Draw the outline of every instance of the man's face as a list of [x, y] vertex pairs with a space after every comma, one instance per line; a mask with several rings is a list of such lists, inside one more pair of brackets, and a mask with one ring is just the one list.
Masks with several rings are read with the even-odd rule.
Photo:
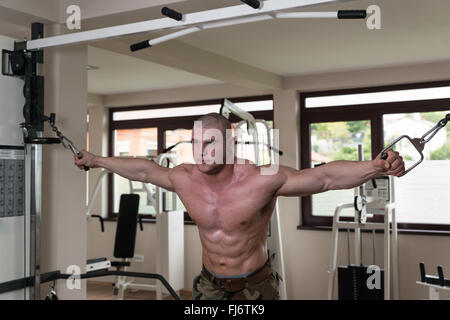
[[224, 141], [226, 138], [219, 127], [213, 126], [203, 127], [197, 124], [195, 124], [193, 130], [192, 142], [193, 150], [194, 160], [197, 167], [200, 172], [208, 174], [213, 174], [219, 172], [224, 166], [226, 162], [226, 150]]

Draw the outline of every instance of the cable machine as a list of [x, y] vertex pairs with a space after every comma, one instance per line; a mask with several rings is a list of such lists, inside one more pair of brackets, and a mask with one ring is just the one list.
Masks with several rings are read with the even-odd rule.
[[[333, 300], [336, 279], [339, 285], [338, 292], [339, 299], [346, 300], [384, 299], [388, 300], [391, 296], [390, 291], [391, 277], [393, 285], [394, 299], [398, 299], [398, 277], [397, 224], [395, 212], [394, 186], [393, 177], [386, 176], [374, 179], [354, 189], [354, 203], [339, 204], [336, 208], [333, 219], [331, 252], [328, 273], [328, 299]], [[364, 266], [362, 260], [363, 256], [361, 230], [372, 230], [372, 266]], [[339, 229], [347, 230], [347, 245], [348, 265], [344, 267], [337, 267]], [[384, 230], [384, 270], [377, 268], [375, 256], [375, 230]], [[344, 221], [340, 219], [343, 209], [354, 209], [353, 221]], [[373, 272], [378, 279], [381, 286], [368, 288], [367, 279]], [[354, 230], [354, 263], [351, 265], [350, 238], [350, 230]], [[367, 218], [379, 215], [384, 216], [384, 222], [367, 222]], [[358, 149], [359, 161], [363, 161], [363, 149], [360, 143]]]

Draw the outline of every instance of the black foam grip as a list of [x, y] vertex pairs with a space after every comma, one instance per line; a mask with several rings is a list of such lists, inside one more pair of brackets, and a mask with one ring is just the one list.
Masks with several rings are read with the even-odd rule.
[[364, 10], [338, 10], [338, 19], [365, 19], [367, 15], [366, 11]]
[[439, 279], [439, 283], [441, 286], [445, 286], [445, 279], [442, 266], [437, 266], [437, 268]]
[[425, 265], [422, 261], [419, 265], [421, 278], [421, 282], [424, 282], [425, 284], [426, 280]]
[[130, 50], [133, 52], [143, 49], [151, 47], [150, 43], [149, 45], [149, 40], [148, 40], [134, 44], [130, 46]]
[[183, 15], [180, 13], [174, 10], [167, 7], [163, 7], [161, 11], [162, 14], [177, 21], [181, 21], [183, 19]]
[[138, 219], [139, 199], [139, 195], [135, 194], [122, 194], [120, 200], [119, 210], [117, 224], [114, 247], [114, 257], [119, 258], [132, 258], [134, 255]]
[[255, 9], [259, 9], [261, 4], [259, 0], [240, 0], [244, 3], [250, 6]]

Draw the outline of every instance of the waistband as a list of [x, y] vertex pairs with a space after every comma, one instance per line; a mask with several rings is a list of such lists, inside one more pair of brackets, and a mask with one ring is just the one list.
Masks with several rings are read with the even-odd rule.
[[216, 277], [213, 272], [208, 271], [203, 265], [202, 271], [202, 275], [211, 282], [215, 285], [222, 290], [229, 292], [235, 292], [239, 291], [243, 289], [248, 285], [253, 285], [258, 283], [262, 281], [266, 278], [272, 273], [272, 269], [271, 264], [269, 258], [266, 263], [260, 268], [252, 272], [244, 274], [229, 276], [223, 276]]

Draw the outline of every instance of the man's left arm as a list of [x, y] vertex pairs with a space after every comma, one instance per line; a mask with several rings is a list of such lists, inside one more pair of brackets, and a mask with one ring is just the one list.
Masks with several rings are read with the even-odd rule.
[[384, 175], [400, 176], [405, 172], [405, 168], [403, 158], [396, 152], [389, 150], [387, 159], [382, 161], [380, 153], [374, 160], [366, 161], [348, 161], [342, 160], [334, 161], [318, 167], [299, 170], [281, 166], [278, 173], [282, 178], [282, 182], [281, 186], [276, 193], [277, 196], [304, 196], [324, 192], [329, 190], [348, 189], [353, 188], [362, 184], [371, 179]]

